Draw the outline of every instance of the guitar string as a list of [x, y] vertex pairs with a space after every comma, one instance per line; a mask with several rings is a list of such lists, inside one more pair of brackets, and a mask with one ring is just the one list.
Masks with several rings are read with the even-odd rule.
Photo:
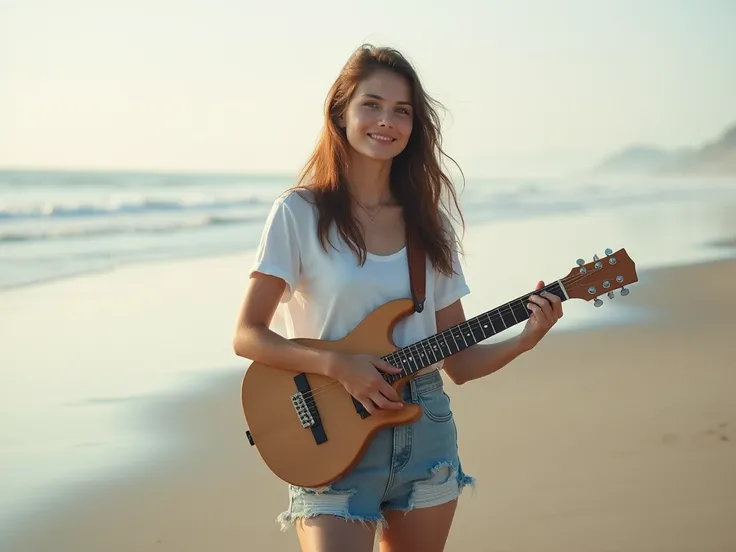
[[[316, 401], [316, 397], [321, 396], [326, 392], [328, 392], [340, 385], [338, 381], [333, 381], [302, 394], [307, 406], [312, 406]], [[451, 337], [456, 341], [452, 331], [456, 331], [460, 329], [464, 326], [473, 333], [476, 329], [482, 331], [482, 324], [476, 316], [472, 321], [468, 321], [461, 323], [438, 334], [447, 344], [447, 338]], [[481, 314], [480, 317], [486, 316], [493, 327], [493, 322], [498, 320], [503, 321], [503, 315], [514, 312], [511, 305], [515, 302], [522, 302], [523, 296], [509, 302], [501, 308], [492, 310], [486, 313]], [[567, 277], [546, 286], [539, 291], [544, 291], [557, 285], [561, 281], [566, 288], [592, 275], [598, 275], [598, 272], [578, 274], [571, 277]], [[411, 349], [413, 347], [420, 353], [419, 344], [421, 341], [401, 349]], [[409, 375], [414, 372], [410, 372], [409, 374], [401, 375], [402, 378]], [[425, 349], [422, 347], [424, 355], [428, 354]], [[534, 291], [526, 296], [528, 301], [528, 296], [534, 294]], [[389, 357], [395, 353], [384, 356]], [[495, 331], [494, 335], [500, 333]], [[438, 341], [437, 336], [434, 341]]]
[[[340, 385], [336, 380], [328, 383], [302, 394], [305, 399], [305, 403], [309, 406], [313, 405], [317, 397], [323, 395], [323, 393], [328, 392]], [[472, 322], [468, 321], [461, 323], [438, 334], [447, 344], [447, 338], [451, 337], [455, 340], [452, 330], [463, 329], [460, 327], [465, 326], [473, 332], [476, 330], [482, 330], [480, 321], [476, 317]], [[486, 315], [492, 323], [493, 320], [503, 320], [503, 315], [513, 311], [513, 307], [503, 307], [484, 313], [480, 316]], [[562, 281], [566, 288], [595, 273], [576, 274], [567, 281], [563, 277]], [[538, 291], [543, 291], [559, 283], [557, 281], [543, 288]], [[521, 298], [517, 298], [506, 304], [509, 305], [517, 301], [521, 301]], [[417, 344], [402, 349], [408, 349], [414, 346], [419, 350]], [[403, 377], [413, 374], [413, 372], [400, 376]], [[384, 356], [389, 358], [393, 353]]]

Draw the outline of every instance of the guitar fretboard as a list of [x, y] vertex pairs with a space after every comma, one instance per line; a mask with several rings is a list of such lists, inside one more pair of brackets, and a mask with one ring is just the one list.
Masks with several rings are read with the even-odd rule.
[[528, 319], [532, 313], [526, 306], [531, 295], [546, 291], [559, 297], [564, 302], [567, 297], [559, 281], [527, 294], [431, 336], [383, 357], [383, 360], [394, 366], [402, 368], [402, 373], [394, 375], [383, 374], [384, 379], [390, 382], [394, 382], [442, 360]]

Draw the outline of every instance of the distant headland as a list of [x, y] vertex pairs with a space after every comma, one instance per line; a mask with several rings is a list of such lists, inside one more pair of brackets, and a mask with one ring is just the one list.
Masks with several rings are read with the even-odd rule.
[[606, 158], [592, 170], [598, 174], [643, 174], [657, 176], [736, 176], [736, 124], [733, 124], [718, 138], [699, 147], [674, 150], [669, 150], [651, 145], [634, 145]]

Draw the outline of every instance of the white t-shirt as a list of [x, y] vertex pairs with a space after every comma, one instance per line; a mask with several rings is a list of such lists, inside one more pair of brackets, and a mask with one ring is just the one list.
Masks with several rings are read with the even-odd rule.
[[[381, 256], [368, 253], [365, 264], [361, 267], [355, 254], [340, 237], [334, 225], [329, 232], [330, 243], [325, 251], [320, 242], [317, 231], [318, 210], [308, 199], [309, 190], [291, 190], [281, 195], [274, 203], [267, 219], [251, 271], [275, 276], [285, 280], [286, 286], [282, 299], [287, 337], [316, 338], [326, 340], [340, 339], [349, 333], [369, 314], [384, 303], [399, 298], [411, 298], [408, 264], [405, 247], [391, 255]], [[455, 274], [450, 278], [438, 272], [427, 259], [426, 298], [424, 310], [420, 313], [412, 313], [397, 324], [394, 333], [394, 343], [400, 348], [437, 333], [435, 312], [449, 305], [469, 293], [456, 251], [453, 257]]]

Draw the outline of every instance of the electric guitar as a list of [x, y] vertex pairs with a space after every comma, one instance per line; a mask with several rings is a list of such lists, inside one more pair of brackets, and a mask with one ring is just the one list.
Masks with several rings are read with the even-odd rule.
[[[336, 381], [323, 376], [275, 368], [253, 361], [245, 373], [241, 388], [242, 407], [248, 428], [246, 435], [270, 470], [281, 479], [294, 485], [313, 488], [329, 484], [343, 475], [358, 463], [375, 433], [383, 428], [411, 423], [423, 415], [420, 404], [407, 404], [400, 410], [384, 410], [373, 416]], [[412, 299], [399, 299], [384, 304], [371, 313], [351, 333], [339, 340], [293, 339], [307, 346], [353, 354], [372, 354], [403, 370], [399, 375], [380, 373], [399, 393], [409, 380], [421, 370], [528, 319], [531, 313], [526, 306], [529, 298], [536, 290], [403, 348], [394, 345], [392, 335], [396, 322], [415, 311]], [[619, 288], [623, 297], [629, 293], [625, 286], [638, 281], [635, 264], [623, 248], [614, 253], [608, 248], [605, 257], [585, 263], [581, 258], [567, 276], [548, 285], [543, 289], [565, 300], [572, 299], [593, 300], [596, 307], [602, 304], [601, 295], [612, 297]]]

